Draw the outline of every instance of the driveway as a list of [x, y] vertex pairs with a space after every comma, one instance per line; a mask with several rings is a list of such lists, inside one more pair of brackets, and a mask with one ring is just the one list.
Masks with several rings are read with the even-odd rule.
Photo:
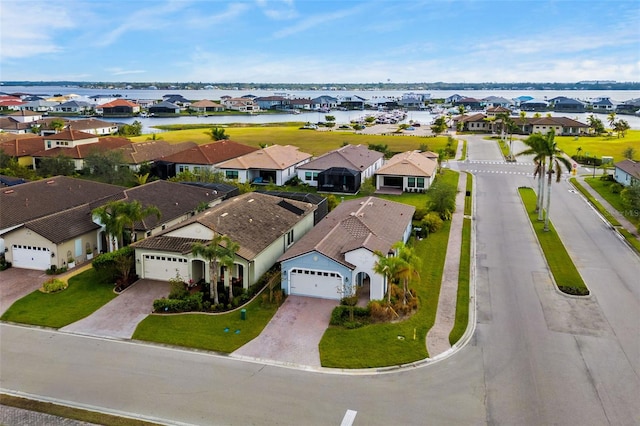
[[291, 364], [316, 367], [320, 367], [319, 342], [328, 326], [332, 310], [338, 305], [338, 301], [297, 296], [289, 296], [259, 336], [233, 353], [234, 355], [265, 359]]
[[87, 317], [60, 329], [61, 331], [105, 337], [115, 338], [130, 339], [139, 323], [151, 313], [154, 300], [168, 296], [170, 289], [169, 282], [141, 279], [128, 288], [117, 297]]
[[43, 282], [50, 278], [42, 271], [17, 268], [11, 268], [0, 272], [0, 316], [16, 301], [41, 287]]

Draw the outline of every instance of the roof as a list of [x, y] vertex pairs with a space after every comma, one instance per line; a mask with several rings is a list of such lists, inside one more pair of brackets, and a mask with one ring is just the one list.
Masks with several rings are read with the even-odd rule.
[[163, 101], [149, 106], [149, 110], [161, 108], [167, 109], [171, 109], [176, 110], [181, 108], [177, 105], [168, 101]]
[[316, 205], [254, 192], [250, 192], [232, 198], [197, 215], [169, 229], [157, 236], [150, 237], [135, 243], [133, 247], [170, 251], [179, 246], [180, 240], [184, 242], [185, 238], [179, 237], [180, 229], [197, 224], [201, 225], [212, 230], [217, 234], [226, 235], [241, 246], [236, 255], [251, 261], [275, 241], [291, 229], [306, 216], [310, 214], [316, 209]]
[[386, 253], [395, 242], [403, 240], [404, 234], [412, 219], [415, 207], [375, 197], [366, 197], [342, 202], [310, 231], [281, 256], [278, 261], [282, 262], [314, 251], [322, 254], [348, 267], [353, 268], [351, 264], [345, 260], [345, 253], [359, 248]]
[[178, 218], [189, 212], [196, 210], [199, 205], [203, 202], [209, 203], [225, 195], [222, 193], [218, 193], [209, 189], [196, 186], [183, 185], [179, 183], [162, 180], [158, 180], [139, 186], [125, 190], [125, 201], [138, 201], [143, 207], [154, 206], [160, 210], [161, 214], [160, 219], [153, 215], [147, 217], [135, 225], [136, 230], [145, 230], [152, 229], [160, 223], [164, 223]]
[[63, 176], [58, 176], [48, 179], [29, 182], [0, 191], [0, 229], [4, 229], [19, 225], [26, 222], [80, 206], [101, 199], [105, 199], [123, 192], [123, 187]]
[[485, 121], [486, 116], [482, 113], [475, 113], [477, 114], [469, 115], [470, 116], [464, 115], [457, 117], [457, 121], [458, 120], [462, 122], [478, 122]]
[[72, 124], [69, 124], [69, 128], [53, 135], [49, 135], [44, 138], [47, 140], [56, 140], [69, 141], [89, 139], [93, 139], [97, 137], [96, 135], [89, 133], [76, 130], [72, 128]]
[[198, 101], [191, 104], [191, 107], [196, 108], [204, 108], [208, 107], [210, 108], [214, 107], [219, 108], [224, 107], [220, 104], [212, 101], [210, 100], [205, 99]]
[[[121, 137], [102, 137], [104, 138], [99, 138], [97, 142], [85, 144], [81, 144], [73, 147], [57, 147], [40, 151], [32, 155], [39, 157], [55, 157], [59, 155], [63, 155], [75, 159], [80, 159], [88, 157], [93, 152], [103, 152], [123, 147], [131, 144], [131, 140]], [[94, 134], [90, 136], [97, 138]]]
[[213, 165], [259, 150], [258, 148], [245, 145], [229, 140], [221, 140], [212, 143], [197, 145], [185, 150], [166, 156], [163, 160], [170, 162], [184, 164]]
[[135, 103], [124, 99], [117, 99], [115, 100], [98, 106], [98, 108], [112, 108], [120, 106], [125, 106], [133, 108], [138, 107], [139, 106]]
[[526, 119], [529, 124], [534, 125], [540, 125], [570, 127], [583, 127], [585, 128], [589, 127], [588, 125], [577, 121], [567, 117], [553, 117], [541, 117], [537, 118], [533, 117], [527, 117]]
[[615, 167], [636, 178], [640, 180], [640, 162], [628, 159], [626, 159], [616, 163], [615, 162]]
[[397, 154], [387, 161], [376, 173], [383, 175], [412, 176], [419, 176], [430, 177], [434, 175], [437, 167], [437, 161], [433, 160], [430, 152], [422, 153], [416, 150], [417, 151], [410, 151]]
[[370, 167], [382, 158], [384, 154], [377, 151], [371, 150], [367, 147], [363, 145], [347, 145], [335, 150], [327, 153], [297, 168], [302, 169], [324, 170], [333, 167], [343, 167], [363, 171]]
[[100, 225], [93, 222], [91, 208], [89, 203], [60, 212], [56, 213], [25, 223], [25, 228], [29, 229], [33, 231], [52, 242], [58, 244], [72, 239], [78, 236], [100, 228]]
[[129, 164], [140, 164], [148, 161], [165, 160], [169, 156], [176, 153], [193, 148], [198, 145], [194, 142], [186, 142], [174, 144], [162, 140], [148, 141], [134, 143], [130, 143], [119, 148], [123, 155], [125, 162]]
[[300, 152], [298, 147], [288, 145], [284, 146], [278, 145], [273, 145], [218, 164], [218, 167], [222, 169], [236, 169], [240, 170], [255, 169], [264, 169], [283, 170], [287, 168], [298, 164], [310, 158], [311, 154]]
[[[15, 137], [11, 139], [6, 139], [0, 142], [0, 150], [4, 151], [4, 153], [12, 157], [20, 157], [29, 156], [44, 149], [44, 138], [40, 136], [36, 136], [32, 134], [30, 137]], [[11, 134], [9, 135], [18, 136]]]
[[98, 119], [92, 118], [84, 119], [70, 121], [67, 125], [71, 127], [75, 130], [91, 130], [101, 128], [110, 128], [117, 127], [117, 124], [110, 122]]

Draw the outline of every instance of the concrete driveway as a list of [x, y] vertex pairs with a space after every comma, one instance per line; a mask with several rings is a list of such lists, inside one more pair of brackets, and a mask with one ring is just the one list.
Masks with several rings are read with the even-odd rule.
[[62, 328], [61, 331], [105, 337], [127, 339], [131, 338], [138, 324], [152, 312], [154, 300], [168, 296], [170, 289], [169, 282], [141, 279], [128, 288], [117, 297], [89, 316], [81, 320]]
[[233, 353], [235, 355], [271, 360], [289, 364], [320, 367], [319, 342], [328, 326], [332, 310], [338, 305], [338, 301], [312, 298], [299, 296], [289, 296], [259, 336]]
[[16, 301], [41, 287], [43, 282], [50, 278], [42, 271], [17, 268], [11, 268], [0, 272], [0, 315], [4, 314], [9, 307]]

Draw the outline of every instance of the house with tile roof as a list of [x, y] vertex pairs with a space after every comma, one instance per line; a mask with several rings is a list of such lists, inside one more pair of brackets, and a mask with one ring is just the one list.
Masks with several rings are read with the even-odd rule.
[[[33, 168], [37, 170], [43, 158], [53, 158], [59, 156], [63, 156], [73, 159], [76, 171], [82, 170], [85, 165], [85, 159], [95, 152], [105, 152], [126, 146], [130, 144], [130, 140], [120, 137], [105, 137], [99, 138], [98, 136], [82, 132], [70, 131], [67, 130], [57, 134], [44, 137], [45, 146], [44, 149], [33, 154]], [[67, 135], [72, 134], [73, 139]], [[83, 135], [78, 137], [81, 132]]]
[[83, 132], [101, 136], [114, 134], [118, 132], [118, 124], [94, 118], [71, 120], [66, 123], [66, 128], [71, 128], [74, 130], [83, 131]]
[[549, 99], [549, 103], [553, 110], [559, 112], [584, 112], [586, 107], [585, 103], [576, 99], [561, 96]]
[[222, 104], [214, 102], [210, 100], [205, 99], [201, 100], [195, 102], [191, 104], [190, 108], [195, 111], [199, 113], [215, 112], [219, 112], [224, 111], [225, 108]]
[[136, 237], [140, 239], [152, 235], [193, 216], [203, 203], [213, 206], [225, 196], [221, 193], [214, 193], [207, 189], [164, 181], [158, 181], [129, 189], [122, 187], [62, 176], [25, 183], [0, 190], [0, 244], [6, 248], [5, 256], [15, 267], [42, 270], [48, 269], [52, 265], [59, 267], [67, 266], [68, 260], [72, 258], [80, 262], [86, 260], [89, 251], [91, 255], [111, 250], [103, 226], [91, 215], [94, 209], [114, 200], [132, 201], [137, 200], [144, 206], [154, 205], [160, 209], [161, 215], [159, 220], [154, 216], [135, 224]]
[[33, 168], [33, 155], [43, 150], [44, 144], [44, 137], [31, 134], [25, 134], [21, 135], [13, 134], [6, 134], [14, 137], [10, 138], [3, 138], [0, 142], [0, 151], [17, 160], [19, 165], [29, 168]]
[[[302, 182], [314, 187], [318, 187], [320, 191], [337, 192], [356, 192], [364, 181], [368, 178], [373, 176], [377, 170], [381, 167], [384, 161], [384, 155], [378, 151], [370, 150], [367, 146], [361, 145], [345, 145], [345, 146], [329, 152], [304, 164], [297, 167], [297, 176]], [[354, 176], [353, 182], [349, 182], [349, 188], [341, 188], [347, 186], [347, 182], [336, 181], [331, 176], [335, 175], [324, 173], [331, 168], [342, 168], [353, 171], [352, 175]], [[339, 175], [345, 179], [347, 175]], [[322, 174], [320, 181], [319, 185], [319, 176]]]
[[204, 169], [213, 172], [219, 171], [217, 166], [226, 161], [257, 151], [258, 148], [245, 145], [229, 140], [221, 140], [205, 144], [196, 144], [188, 149], [182, 150], [173, 154], [165, 156], [162, 160], [165, 164], [173, 166], [167, 176], [172, 177], [179, 173], [188, 171], [197, 174]]
[[614, 180], [619, 183], [625, 186], [634, 185], [640, 185], [640, 162], [629, 159], [626, 159], [615, 164], [614, 176]]
[[288, 145], [284, 146], [278, 145], [272, 145], [218, 164], [216, 168], [224, 173], [226, 179], [232, 180], [236, 180], [241, 183], [266, 184], [271, 182], [278, 186], [282, 186], [289, 180], [297, 175], [297, 168], [310, 161], [312, 155], [300, 151], [298, 147]]
[[209, 262], [192, 254], [192, 245], [197, 242], [207, 244], [217, 235], [226, 235], [240, 246], [235, 255], [233, 267], [227, 272], [223, 266], [217, 275], [222, 277], [227, 288], [231, 282], [239, 282], [244, 289], [257, 282], [261, 276], [273, 266], [281, 255], [313, 227], [313, 213], [316, 208], [315, 204], [254, 192], [250, 192], [229, 199], [157, 235], [134, 243], [136, 262], [136, 272], [140, 277], [166, 281], [178, 275], [186, 281], [209, 280]]
[[137, 103], [133, 102], [123, 99], [117, 99], [110, 102], [99, 105], [95, 108], [96, 114], [104, 116], [121, 117], [125, 117], [134, 115], [140, 113], [140, 107]]
[[370, 300], [381, 300], [387, 291], [387, 283], [384, 277], [373, 272], [377, 257], [374, 252], [388, 253], [392, 248], [393, 244], [399, 241], [406, 242], [410, 235], [412, 227], [412, 219], [415, 207], [375, 197], [367, 197], [344, 201], [335, 208], [309, 232], [278, 259], [281, 265], [281, 285], [286, 294], [337, 300], [349, 295], [355, 294], [357, 288]]
[[469, 115], [463, 115], [454, 117], [452, 120], [454, 124], [454, 128], [458, 129], [458, 123], [462, 123], [462, 131], [477, 132], [488, 133], [492, 131], [492, 123], [487, 120], [487, 116], [482, 113], [476, 113]]
[[233, 110], [243, 112], [255, 112], [260, 110], [259, 105], [254, 102], [252, 98], [245, 97], [237, 98], [232, 98], [223, 96], [221, 100], [225, 109]]
[[421, 152], [416, 150], [400, 153], [395, 155], [384, 164], [376, 173], [376, 189], [386, 191], [393, 190], [405, 192], [425, 192], [431, 185], [435, 178], [438, 164], [436, 159], [433, 159], [433, 153], [429, 152]]

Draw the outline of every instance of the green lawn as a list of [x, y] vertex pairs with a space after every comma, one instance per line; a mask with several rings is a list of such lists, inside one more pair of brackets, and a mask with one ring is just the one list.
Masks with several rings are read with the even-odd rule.
[[[299, 147], [301, 151], [317, 156], [340, 147], [345, 143], [366, 145], [371, 144], [386, 144], [392, 152], [400, 152], [419, 149], [422, 144], [426, 144], [429, 150], [436, 152], [446, 147], [447, 137], [442, 136], [434, 137], [396, 136], [370, 135], [357, 134], [352, 131], [340, 131], [336, 130], [328, 131], [300, 130], [300, 123], [295, 123], [297, 125], [281, 126], [225, 127], [225, 131], [233, 141], [251, 146], [257, 146], [265, 144], [293, 145]], [[208, 143], [212, 142], [205, 128], [164, 132], [158, 135], [162, 139], [172, 143], [191, 141], [198, 143]], [[142, 135], [143, 136], [129, 138], [135, 142], [146, 141], [150, 135]], [[457, 141], [453, 147], [456, 148]]]
[[456, 312], [454, 326], [449, 336], [449, 341], [452, 346], [461, 338], [467, 329], [469, 316], [470, 278], [471, 250], [471, 219], [465, 218], [463, 220], [462, 240], [459, 271], [458, 288], [456, 306]]
[[164, 315], [150, 315], [139, 324], [133, 336], [134, 339], [220, 352], [229, 353], [234, 351], [259, 335], [278, 309], [275, 304], [267, 307], [261, 307], [261, 296], [259, 296], [246, 306], [246, 320], [242, 320], [240, 311], [235, 311], [223, 314], [207, 314], [199, 313]]
[[[614, 208], [619, 212], [624, 215], [629, 209], [625, 206], [619, 193], [615, 193], [611, 191], [611, 186], [616, 183], [609, 181], [604, 181], [597, 178], [585, 178], [585, 182], [587, 183]], [[640, 216], [628, 214], [624, 216], [632, 223], [637, 226], [640, 225]]]
[[598, 201], [580, 184], [576, 178], [571, 178], [570, 181], [578, 190], [581, 194], [587, 198], [590, 202], [609, 222], [613, 226], [619, 226], [621, 225], [617, 219]]
[[0, 320], [56, 328], [60, 328], [86, 317], [117, 296], [113, 291], [113, 283], [103, 279], [92, 268], [69, 279], [69, 287], [61, 292], [50, 294], [46, 294], [37, 290], [17, 301], [3, 314]]
[[470, 173], [466, 173], [466, 185], [465, 189], [466, 193], [465, 195], [464, 214], [468, 216], [472, 215], [472, 197], [473, 177]]
[[[361, 328], [350, 330], [337, 327], [328, 327], [319, 345], [321, 362], [324, 367], [345, 368], [366, 368], [398, 365], [417, 361], [428, 357], [426, 346], [426, 333], [434, 325], [451, 222], [445, 222], [444, 228], [422, 240], [412, 242], [416, 255], [422, 259], [419, 283], [415, 282], [411, 285], [416, 290], [420, 303], [420, 308], [410, 319], [395, 323], [372, 324]], [[457, 184], [459, 173], [448, 171], [440, 177], [453, 184]]]
[[533, 189], [529, 188], [519, 188], [519, 192], [545, 257], [550, 270], [559, 289], [564, 292], [574, 294], [577, 292], [586, 292], [588, 295], [588, 290], [584, 282], [552, 224], [553, 223], [549, 223], [549, 231], [543, 231], [544, 223], [537, 220], [537, 213], [535, 212], [536, 202], [536, 195]]
[[555, 139], [560, 149], [570, 156], [577, 154], [577, 148], [582, 148], [580, 154], [586, 156], [587, 154], [599, 158], [603, 156], [612, 156], [614, 163], [624, 159], [623, 151], [630, 146], [636, 149], [636, 156], [640, 156], [640, 130], [628, 130], [624, 138], [617, 138], [617, 136], [598, 136], [600, 137], [582, 136], [577, 138], [574, 136], [556, 136]]

